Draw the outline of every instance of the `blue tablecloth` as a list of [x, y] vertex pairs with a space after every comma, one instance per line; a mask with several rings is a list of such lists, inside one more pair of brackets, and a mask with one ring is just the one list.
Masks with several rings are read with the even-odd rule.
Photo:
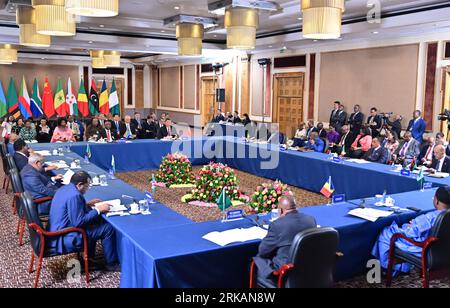
[[[126, 234], [132, 234], [133, 242], [125, 253], [132, 255], [129, 259], [135, 262], [131, 265], [127, 263], [127, 267], [142, 269], [145, 275], [140, 281], [122, 274], [121, 287], [196, 287], [200, 288], [229, 287], [248, 287], [249, 269], [250, 260], [257, 252], [259, 241], [232, 244], [225, 247], [221, 247], [202, 238], [205, 234], [215, 231], [223, 231], [234, 228], [248, 228], [252, 226], [250, 222], [246, 220], [227, 223], [217, 221], [194, 224], [188, 224], [176, 226], [169, 228], [162, 228], [146, 232], [132, 225], [127, 226]], [[336, 278], [341, 279], [349, 278], [364, 271], [367, 262], [370, 258], [370, 252], [381, 230], [395, 221], [401, 224], [406, 223], [418, 215], [411, 211], [381, 219], [374, 223], [368, 222], [358, 218], [347, 215], [348, 211], [357, 207], [356, 201], [355, 204], [346, 203], [329, 207], [323, 206], [302, 209], [301, 212], [314, 216], [319, 224], [324, 227], [334, 227], [339, 231], [340, 239], [339, 249], [345, 256], [337, 263]], [[434, 194], [434, 190], [424, 192], [417, 192], [393, 196], [399, 206], [403, 207], [412, 206], [419, 208], [426, 212], [432, 210], [432, 204], [431, 199]], [[117, 222], [113, 221], [114, 227]]]
[[[223, 248], [201, 238], [207, 233], [241, 227], [251, 227], [250, 222], [245, 220], [225, 224], [217, 221], [196, 224], [161, 204], [156, 204], [151, 207], [152, 215], [106, 218], [117, 231], [118, 248], [122, 266], [121, 287], [246, 287], [248, 283], [248, 266], [251, 258], [256, 254], [259, 241], [235, 244]], [[431, 199], [435, 191], [419, 192], [416, 177], [403, 177], [392, 171], [391, 167], [377, 164], [334, 163], [324, 154], [281, 151], [275, 146], [262, 146], [243, 144], [234, 138], [226, 137], [224, 143], [217, 143], [215, 138], [186, 141], [181, 149], [191, 146], [190, 153], [201, 150], [193, 164], [204, 164], [212, 160], [222, 161], [235, 168], [268, 178], [281, 180], [286, 183], [318, 192], [330, 175], [338, 193], [345, 193], [349, 199], [372, 196], [387, 190], [389, 194], [411, 191], [393, 196], [400, 207], [414, 206], [426, 212], [433, 209]], [[336, 228], [340, 235], [340, 249], [346, 256], [337, 264], [336, 279], [349, 278], [362, 272], [370, 255], [370, 251], [380, 231], [395, 220], [400, 223], [406, 222], [419, 214], [411, 212], [391, 216], [372, 223], [346, 215], [348, 211], [358, 205], [358, 201], [329, 207], [325, 206], [305, 208], [300, 211], [314, 216], [319, 224]], [[93, 174], [105, 174], [111, 163], [111, 156], [115, 155], [117, 170], [126, 171], [158, 168], [162, 157], [172, 150], [172, 142], [148, 141], [134, 141], [128, 144], [90, 144], [92, 155], [91, 164], [83, 165], [83, 169]], [[124, 193], [139, 200], [144, 198], [143, 193], [119, 180], [109, 180], [109, 187], [95, 187], [86, 195], [87, 199], [99, 198], [105, 200], [120, 198]], [[69, 146], [74, 153], [66, 153], [64, 160], [82, 159], [77, 154], [84, 156], [87, 143], [74, 143]], [[245, 153], [257, 149], [256, 158], [223, 155], [226, 151], [237, 148], [238, 143]], [[261, 162], [274, 153], [279, 156], [279, 166], [271, 170], [261, 169]], [[426, 179], [436, 186], [447, 185], [450, 179]], [[63, 146], [60, 144], [33, 145], [34, 149], [50, 149]], [[61, 157], [49, 157], [49, 161]]]

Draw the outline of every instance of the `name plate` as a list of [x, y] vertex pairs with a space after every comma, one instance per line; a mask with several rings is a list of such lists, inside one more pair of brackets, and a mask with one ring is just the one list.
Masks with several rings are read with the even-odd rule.
[[226, 221], [230, 221], [239, 220], [243, 219], [244, 215], [244, 211], [242, 210], [231, 210], [226, 213]]
[[401, 171], [400, 173], [402, 176], [409, 177], [411, 176], [411, 171], [409, 170], [404, 170], [406, 169], [402, 170]]
[[340, 163], [342, 161], [341, 157], [337, 156], [334, 156], [332, 160], [334, 161], [332, 162]]
[[431, 190], [433, 187], [433, 183], [429, 182], [425, 182], [423, 185], [423, 190]]
[[338, 195], [334, 195], [332, 199], [333, 204], [338, 204], [346, 202], [346, 195], [344, 194], [336, 194]]

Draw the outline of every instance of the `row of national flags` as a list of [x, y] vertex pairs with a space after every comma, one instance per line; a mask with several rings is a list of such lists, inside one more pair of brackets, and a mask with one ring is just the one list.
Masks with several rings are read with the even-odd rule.
[[19, 93], [17, 93], [13, 78], [10, 79], [9, 86], [5, 93], [2, 83], [0, 79], [0, 118], [8, 114], [16, 118], [22, 117], [27, 118], [32, 117], [37, 118], [44, 116], [50, 118], [56, 116], [63, 117], [71, 115], [86, 117], [98, 115], [99, 113], [108, 114], [120, 114], [120, 104], [115, 80], [113, 80], [111, 87], [109, 91], [105, 79], [103, 82], [100, 94], [98, 93], [95, 80], [92, 80], [89, 96], [86, 91], [83, 80], [81, 80], [77, 96], [75, 93], [74, 88], [70, 77], [67, 84], [67, 95], [65, 94], [62, 81], [63, 80], [59, 79], [55, 95], [53, 95], [48, 79], [45, 79], [43, 91], [43, 95], [40, 94], [38, 80], [34, 79], [31, 97], [29, 94], [24, 76], [20, 85]]

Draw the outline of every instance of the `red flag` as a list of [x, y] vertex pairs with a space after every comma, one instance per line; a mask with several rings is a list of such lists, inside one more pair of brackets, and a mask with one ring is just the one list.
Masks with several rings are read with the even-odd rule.
[[55, 113], [54, 101], [53, 96], [50, 85], [49, 86], [48, 78], [45, 79], [44, 88], [44, 92], [42, 98], [42, 108], [44, 112], [45, 115], [49, 118], [56, 114]]

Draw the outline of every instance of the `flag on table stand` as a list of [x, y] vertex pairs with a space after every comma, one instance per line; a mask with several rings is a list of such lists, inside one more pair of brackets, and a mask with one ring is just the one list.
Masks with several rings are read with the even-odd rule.
[[42, 108], [44, 112], [45, 115], [49, 118], [53, 117], [55, 114], [55, 109], [52, 91], [49, 83], [48, 78], [45, 79], [44, 88], [44, 92], [42, 98]]
[[0, 117], [2, 117], [6, 115], [7, 113], [7, 102], [6, 97], [4, 92], [3, 87], [1, 80], [0, 81]]
[[59, 79], [58, 82], [57, 88], [54, 101], [56, 113], [61, 117], [66, 117], [68, 112], [68, 106], [66, 102], [66, 98], [64, 92], [61, 79]]
[[37, 79], [35, 77], [34, 82], [32, 94], [30, 101], [30, 108], [33, 115], [33, 117], [38, 118], [42, 116], [43, 115], [42, 104], [42, 100], [40, 96], [40, 93]]
[[422, 189], [423, 191], [424, 185], [424, 179], [425, 181], [424, 172], [422, 168], [421, 168], [419, 173], [417, 177], [417, 182], [419, 183], [421, 191]]
[[116, 172], [115, 159], [114, 155], [112, 155], [111, 166], [110, 171], [109, 169], [109, 173], [112, 180], [113, 179], [116, 177], [114, 176]]
[[230, 199], [227, 195], [226, 192], [225, 187], [224, 187], [221, 194], [218, 199], [217, 202], [217, 204], [219, 208], [223, 213], [224, 217], [223, 216], [224, 221], [226, 219], [225, 214], [225, 210], [231, 207], [232, 205], [232, 203]]
[[84, 117], [88, 117], [89, 115], [89, 101], [87, 96], [86, 91], [84, 84], [84, 80], [81, 80], [80, 86], [78, 94], [78, 110], [80, 114]]
[[89, 100], [89, 109], [92, 116], [98, 115], [99, 111], [99, 98], [96, 87], [94, 78], [92, 80], [90, 93]]
[[325, 184], [320, 192], [322, 194], [326, 197], [329, 198], [332, 196], [335, 191], [331, 176], [330, 176], [328, 181]]
[[409, 168], [411, 172], [417, 169], [417, 162], [415, 156], [409, 166]]
[[78, 116], [78, 104], [74, 91], [70, 77], [69, 76], [68, 85], [68, 90], [66, 98], [66, 102], [68, 107], [69, 112], [68, 113], [69, 115]]
[[18, 101], [19, 99], [19, 108], [22, 115], [25, 119], [32, 117], [32, 113], [30, 107], [30, 99], [27, 88], [26, 83], [24, 76], [23, 77], [21, 84], [19, 96]]
[[99, 102], [99, 109], [100, 113], [107, 115], [110, 111], [109, 102], [108, 88], [107, 90], [106, 80], [104, 80], [102, 86]]
[[91, 148], [90, 150], [90, 145], [88, 144], [86, 149], [85, 158], [85, 162], [88, 163], [90, 158], [92, 157]]
[[113, 80], [113, 81], [110, 93], [109, 100], [110, 113], [113, 115], [117, 114], [120, 115], [120, 104], [116, 86], [116, 83], [114, 79]]
[[7, 94], [7, 99], [8, 113], [14, 117], [16, 119], [18, 119], [21, 115], [21, 113], [19, 107], [19, 101], [14, 83], [13, 77], [12, 79], [11, 77], [10, 81]]

